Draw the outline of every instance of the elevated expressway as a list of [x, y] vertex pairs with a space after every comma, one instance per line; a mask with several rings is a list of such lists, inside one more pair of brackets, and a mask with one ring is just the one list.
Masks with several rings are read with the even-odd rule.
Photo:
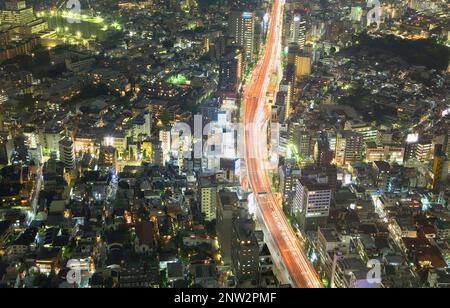
[[269, 172], [269, 165], [267, 135], [267, 126], [270, 114], [267, 109], [266, 94], [272, 74], [280, 74], [282, 45], [282, 29], [284, 5], [284, 0], [274, 0], [272, 10], [267, 40], [263, 56], [256, 66], [249, 80], [244, 89], [244, 109], [242, 118], [246, 128], [244, 136], [245, 148], [245, 175], [252, 189], [257, 206], [256, 215], [263, 229], [267, 243], [274, 259], [274, 263], [279, 270], [283, 283], [287, 283], [296, 288], [322, 288], [322, 283], [315, 270], [305, 254], [300, 240], [285, 217], [280, 201], [272, 190]]

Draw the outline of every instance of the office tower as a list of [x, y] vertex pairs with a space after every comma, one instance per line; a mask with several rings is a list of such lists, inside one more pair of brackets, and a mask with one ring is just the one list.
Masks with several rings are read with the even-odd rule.
[[294, 14], [293, 18], [290, 24], [289, 34], [289, 38], [288, 43], [293, 43], [298, 44], [299, 48], [303, 50], [305, 46], [306, 42], [306, 20], [302, 14], [298, 11], [295, 11]]
[[258, 283], [259, 273], [259, 247], [257, 239], [254, 232], [254, 223], [252, 220], [243, 218], [235, 220], [232, 231], [232, 265], [234, 273], [239, 283]]
[[234, 44], [235, 38], [227, 35], [222, 35], [211, 39], [210, 44], [209, 53], [212, 59], [219, 60], [228, 52], [227, 48], [235, 48]]
[[433, 158], [433, 145], [431, 141], [423, 140], [417, 144], [416, 154], [415, 158], [420, 161], [423, 162], [425, 162]]
[[329, 184], [323, 184], [315, 180], [307, 178], [298, 179], [297, 181], [296, 195], [295, 196], [293, 206], [293, 214], [298, 220], [303, 230], [317, 230], [318, 227], [323, 227], [326, 225], [329, 214], [331, 201], [332, 192]]
[[171, 133], [171, 129], [168, 127], [164, 127], [166, 128], [161, 129], [159, 133], [159, 141], [161, 142], [161, 146], [163, 155], [163, 164], [170, 159], [171, 148], [172, 146]]
[[408, 160], [415, 159], [421, 162], [427, 162], [433, 158], [433, 142], [427, 137], [420, 137], [416, 134], [410, 134], [406, 142], [405, 149], [405, 157], [404, 161], [407, 162]]
[[310, 75], [312, 71], [312, 57], [311, 53], [306, 51], [302, 51], [298, 43], [290, 43], [288, 49], [286, 70], [285, 75], [287, 81], [295, 85], [297, 81], [306, 76]]
[[301, 53], [301, 51], [299, 45], [296, 43], [292, 43], [288, 45], [287, 56], [287, 64], [290, 64], [295, 65], [297, 55]]
[[49, 122], [44, 128], [40, 130], [39, 135], [39, 139], [42, 149], [42, 153], [44, 157], [49, 157], [53, 154], [56, 154], [56, 157], [59, 157], [59, 143], [64, 135], [64, 129], [60, 126], [55, 126], [54, 123]]
[[442, 183], [446, 181], [448, 176], [449, 164], [449, 160], [448, 162], [446, 154], [442, 151], [442, 147], [437, 147], [436, 150], [434, 157], [432, 168], [432, 188], [434, 191], [438, 191], [441, 187]]
[[245, 59], [246, 63], [252, 62], [255, 49], [255, 17], [253, 12], [249, 12], [241, 10], [234, 10], [230, 13], [229, 22], [229, 36], [234, 38], [234, 43], [239, 46], [241, 46], [244, 50]]
[[356, 162], [360, 162], [363, 156], [363, 152], [364, 140], [362, 135], [358, 133], [350, 131], [344, 131], [337, 134], [336, 139], [336, 153], [335, 157], [337, 165], [344, 165]]
[[292, 214], [293, 207], [292, 205], [295, 194], [296, 188], [297, 182], [296, 184], [297, 179], [301, 178], [302, 171], [297, 167], [296, 159], [287, 159], [284, 165], [280, 169], [280, 187], [282, 191], [283, 195], [283, 202], [285, 205], [287, 211]]
[[59, 149], [60, 159], [64, 164], [66, 170], [74, 170], [75, 168], [75, 153], [73, 143], [69, 138], [63, 138], [59, 143]]
[[372, 168], [372, 172], [376, 187], [381, 191], [386, 191], [388, 188], [388, 183], [390, 174], [391, 166], [388, 162], [384, 161], [376, 161], [371, 164]]
[[244, 61], [242, 52], [239, 48], [235, 48], [235, 49], [227, 54], [220, 60], [219, 77], [219, 90], [227, 92], [233, 92], [233, 93], [238, 91], [243, 77], [243, 65]]
[[116, 165], [118, 158], [117, 152], [116, 148], [115, 148], [111, 146], [103, 146], [100, 148], [99, 161], [99, 165], [103, 167], [112, 167], [116, 169]]
[[28, 146], [26, 137], [23, 135], [19, 135], [14, 138], [13, 142], [14, 146], [14, 161], [24, 163], [28, 161], [29, 157], [28, 150]]
[[296, 56], [296, 60], [295, 64], [296, 70], [296, 77], [297, 79], [301, 79], [303, 77], [311, 75], [312, 69], [312, 62], [311, 55], [310, 55], [306, 53], [301, 53]]
[[134, 141], [137, 141], [143, 138], [149, 137], [151, 136], [152, 122], [152, 113], [149, 111], [145, 111], [133, 119], [132, 123], [131, 124], [131, 130], [132, 136]]
[[393, 143], [393, 134], [391, 130], [378, 130], [377, 134], [377, 138], [376, 143], [380, 145], [388, 145]]
[[236, 192], [225, 190], [219, 192], [217, 208], [217, 232], [218, 242], [220, 249], [222, 260], [225, 265], [231, 265], [231, 255], [232, 239], [232, 235], [231, 231], [233, 227], [233, 222], [239, 217], [241, 210], [239, 206], [239, 200]]
[[206, 125], [216, 120], [218, 112], [220, 111], [220, 104], [219, 100], [213, 100], [206, 103], [202, 106], [200, 107], [200, 111], [202, 119], [203, 125]]
[[311, 131], [306, 129], [298, 132], [296, 136], [295, 143], [296, 143], [298, 148], [298, 152], [302, 158], [306, 159], [312, 156], [313, 148], [313, 144], [312, 140]]
[[284, 74], [286, 82], [292, 85], [292, 96], [293, 97], [295, 93], [294, 89], [297, 82], [296, 73], [296, 58], [300, 51], [298, 44], [289, 44], [287, 58], [287, 62]]
[[5, 0], [5, 2], [4, 6], [6, 10], [21, 10], [26, 8], [26, 1], [24, 0]]
[[391, 163], [395, 163], [401, 165], [404, 163], [405, 153], [405, 148], [401, 146], [393, 145], [378, 145], [375, 143], [366, 143], [366, 159], [368, 162], [381, 161], [379, 160], [387, 161]]
[[325, 165], [321, 166], [316, 164], [309, 164], [301, 169], [301, 174], [302, 178], [312, 179], [322, 184], [328, 184], [331, 190], [332, 194], [336, 193], [338, 185], [337, 174], [337, 167], [334, 165], [328, 164], [330, 165]]
[[27, 140], [27, 144], [30, 149], [39, 147], [38, 146], [38, 136], [37, 131], [35, 128], [29, 127], [25, 127], [23, 131], [23, 133], [25, 137]]
[[353, 120], [349, 121], [346, 121], [344, 127], [345, 130], [353, 131], [359, 133], [363, 136], [364, 140], [366, 143], [371, 142], [376, 142], [378, 137], [378, 130], [372, 126], [372, 125], [359, 120]]
[[293, 110], [292, 111], [293, 90], [292, 83], [288, 82], [287, 80], [283, 80], [279, 86], [279, 90], [277, 94], [276, 103], [277, 106], [281, 107], [280, 122], [281, 123], [283, 123], [288, 120]]
[[[450, 128], [447, 132], [444, 144], [443, 150], [447, 156], [448, 157], [450, 157]], [[450, 36], [450, 31], [449, 33], [449, 38]]]
[[322, 133], [318, 139], [315, 146], [314, 157], [315, 162], [320, 166], [327, 166], [331, 164], [334, 158], [334, 153], [330, 149], [330, 145], [327, 137], [326, 134]]
[[157, 139], [152, 139], [151, 142], [152, 153], [151, 160], [151, 164], [154, 166], [159, 166], [159, 167], [163, 166], [164, 156], [163, 152], [162, 145], [161, 141]]
[[217, 113], [217, 120], [210, 123], [207, 133], [208, 134], [207, 145], [205, 145], [204, 162], [205, 168], [212, 171], [220, 170], [220, 159], [233, 159], [237, 157], [236, 152], [236, 132], [231, 121], [231, 114], [226, 111], [221, 111]]
[[42, 150], [40, 145], [39, 144], [39, 139], [38, 135], [37, 130], [36, 128], [28, 127], [24, 127], [23, 132], [24, 136], [25, 136], [28, 149], [29, 160], [37, 164], [41, 162], [42, 156]]
[[313, 156], [315, 143], [313, 136], [313, 132], [309, 130], [301, 123], [292, 122], [289, 128], [289, 140], [292, 145], [295, 145], [297, 154], [299, 155], [302, 160], [308, 159]]
[[4, 5], [4, 9], [0, 11], [0, 24], [7, 24], [24, 26], [30, 23], [35, 20], [33, 8], [26, 6], [26, 2], [21, 0], [6, 0]]
[[239, 181], [241, 174], [240, 176], [241, 166], [241, 159], [237, 158], [233, 159], [229, 159], [224, 158], [220, 159], [220, 170], [224, 172], [226, 177], [227, 181], [231, 182], [235, 182]]
[[218, 185], [213, 177], [200, 177], [199, 189], [200, 205], [201, 211], [206, 221], [211, 221], [216, 219], [217, 209], [217, 201]]

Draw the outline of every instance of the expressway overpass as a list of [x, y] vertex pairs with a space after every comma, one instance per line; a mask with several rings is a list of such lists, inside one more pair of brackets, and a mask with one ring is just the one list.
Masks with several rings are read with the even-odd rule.
[[284, 0], [274, 0], [272, 10], [268, 36], [263, 56], [256, 66], [249, 81], [244, 88], [243, 121], [246, 127], [244, 136], [245, 146], [245, 155], [246, 173], [242, 176], [247, 178], [252, 190], [257, 205], [256, 216], [262, 227], [268, 245], [274, 259], [274, 263], [280, 272], [281, 279], [284, 283], [288, 283], [297, 288], [322, 288], [320, 279], [304, 252], [302, 244], [287, 220], [281, 206], [281, 202], [272, 190], [269, 173], [270, 165], [268, 156], [267, 127], [270, 115], [266, 105], [266, 94], [273, 74], [279, 74], [281, 64], [282, 42], [281, 43], [284, 5]]

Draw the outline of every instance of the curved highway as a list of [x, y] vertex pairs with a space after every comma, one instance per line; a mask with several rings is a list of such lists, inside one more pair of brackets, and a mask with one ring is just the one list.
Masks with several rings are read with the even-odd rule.
[[256, 199], [259, 214], [266, 228], [277, 251], [275, 263], [281, 263], [292, 286], [299, 288], [321, 288], [322, 284], [315, 270], [305, 254], [301, 243], [286, 218], [284, 214], [279, 200], [272, 190], [269, 174], [270, 165], [268, 155], [267, 132], [266, 128], [270, 114], [266, 107], [266, 93], [272, 73], [279, 73], [282, 43], [281, 44], [284, 0], [274, 0], [272, 10], [268, 36], [263, 56], [255, 68], [251, 77], [244, 90], [244, 112], [243, 119], [246, 128], [245, 135], [245, 160], [248, 179]]

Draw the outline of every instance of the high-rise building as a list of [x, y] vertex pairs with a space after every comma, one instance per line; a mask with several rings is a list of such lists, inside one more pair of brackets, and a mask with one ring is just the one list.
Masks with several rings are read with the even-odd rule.
[[63, 136], [64, 138], [64, 129], [60, 126], [54, 126], [50, 121], [44, 129], [40, 130], [39, 135], [39, 141], [42, 148], [42, 154], [46, 157], [50, 157], [53, 153], [59, 158], [59, 143]]
[[288, 82], [287, 80], [283, 80], [280, 84], [276, 99], [276, 105], [279, 106], [281, 111], [280, 116], [280, 123], [283, 123], [288, 120], [292, 112], [293, 89], [292, 83]]
[[28, 149], [27, 138], [23, 135], [19, 135], [14, 138], [13, 142], [14, 146], [14, 161], [24, 163], [22, 162], [27, 162], [29, 159]]
[[344, 165], [356, 162], [360, 162], [362, 160], [363, 154], [364, 139], [362, 135], [358, 133], [350, 131], [344, 131], [337, 134], [336, 139], [336, 153], [335, 157], [337, 165]]
[[73, 142], [68, 138], [63, 138], [59, 143], [59, 149], [60, 159], [64, 164], [64, 166], [66, 170], [74, 170], [75, 168], [75, 154]]
[[232, 47], [237, 47], [233, 45], [235, 40], [234, 38], [227, 35], [222, 35], [217, 37], [210, 40], [209, 53], [211, 58], [215, 60], [220, 60], [227, 52], [227, 48], [231, 46]]
[[283, 202], [285, 205], [287, 211], [292, 214], [292, 208], [293, 199], [295, 195], [296, 188], [296, 184], [297, 179], [301, 178], [301, 170], [297, 166], [295, 159], [287, 159], [284, 165], [280, 169], [280, 187], [282, 191], [283, 195]]
[[24, 0], [5, 0], [4, 6], [6, 10], [21, 10], [26, 8], [26, 1]]
[[239, 283], [250, 282], [257, 284], [259, 279], [259, 247], [257, 239], [254, 232], [254, 224], [253, 220], [241, 218], [234, 221], [232, 232], [232, 268]]
[[312, 179], [316, 181], [321, 184], [328, 184], [331, 190], [332, 194], [336, 193], [338, 185], [337, 173], [337, 167], [331, 164], [325, 165], [310, 164], [303, 167], [301, 171], [302, 178]]
[[[297, 82], [296, 65], [296, 60], [297, 56], [300, 52], [300, 50], [298, 44], [292, 43], [294, 44], [289, 44], [287, 58], [287, 64], [286, 66], [284, 75], [287, 82], [291, 84], [294, 89]], [[294, 95], [296, 91], [293, 91], [292, 95]]]
[[244, 50], [245, 59], [248, 64], [253, 60], [255, 49], [255, 18], [254, 13], [242, 10], [232, 10], [229, 17], [229, 36], [233, 38], [236, 45], [241, 46]]
[[301, 123], [291, 122], [289, 129], [289, 140], [291, 144], [296, 146], [297, 153], [303, 160], [311, 158], [313, 156], [315, 144], [315, 134], [309, 130]]
[[307, 178], [298, 179], [297, 181], [296, 195], [295, 196], [293, 206], [293, 213], [299, 222], [303, 230], [317, 230], [318, 227], [323, 227], [326, 225], [330, 210], [332, 192], [329, 184], [323, 184], [318, 182], [318, 181]]
[[115, 148], [111, 146], [104, 146], [100, 148], [99, 161], [99, 165], [103, 167], [113, 167], [117, 169], [116, 166], [118, 158], [117, 152], [116, 148]]
[[404, 161], [406, 162], [412, 159], [415, 159], [421, 162], [427, 162], [433, 158], [434, 150], [432, 139], [425, 137], [420, 137], [416, 134], [410, 134], [406, 142], [405, 151], [405, 157]]
[[149, 111], [145, 111], [133, 119], [131, 125], [131, 129], [130, 131], [134, 141], [136, 141], [142, 138], [150, 137], [151, 135], [152, 123], [152, 113]]
[[232, 233], [230, 232], [233, 227], [233, 222], [240, 216], [241, 210], [238, 197], [236, 193], [231, 191], [223, 190], [219, 192], [217, 208], [217, 232], [218, 242], [220, 249], [222, 260], [225, 265], [231, 265], [231, 259]]
[[372, 168], [372, 173], [375, 183], [376, 187], [381, 191], [386, 191], [388, 188], [388, 182], [390, 174], [391, 167], [389, 163], [385, 161], [376, 161], [371, 164]]
[[289, 38], [288, 43], [297, 43], [302, 50], [305, 47], [306, 43], [306, 30], [307, 23], [306, 25], [306, 20], [302, 14], [300, 12], [296, 11], [290, 24], [289, 34]]
[[296, 56], [296, 61], [295, 65], [296, 69], [296, 78], [299, 79], [303, 78], [303, 77], [311, 75], [312, 69], [312, 59], [310, 55], [305, 53], [301, 53]]
[[371, 125], [359, 120], [354, 120], [352, 121], [346, 121], [344, 129], [346, 130], [353, 131], [359, 133], [363, 136], [365, 142], [376, 142], [378, 138], [378, 130]]
[[211, 177], [200, 177], [199, 189], [200, 207], [206, 221], [211, 221], [216, 219], [217, 211], [217, 204], [218, 186], [215, 180]]
[[319, 137], [315, 145], [314, 155], [314, 159], [316, 163], [320, 166], [328, 166], [332, 163], [334, 156], [334, 154], [332, 150], [331, 152], [330, 145], [328, 139], [326, 135], [322, 133]]
[[227, 92], [234, 92], [238, 91], [243, 77], [243, 65], [244, 61], [242, 52], [239, 48], [235, 48], [235, 49], [227, 54], [220, 60], [219, 79], [219, 90]]
[[387, 161], [391, 163], [395, 163], [401, 165], [404, 163], [405, 152], [405, 148], [399, 145], [378, 145], [372, 142], [366, 144], [366, 159], [368, 162], [381, 161]]
[[4, 10], [0, 10], [0, 24], [5, 24], [25, 26], [35, 20], [33, 8], [26, 6], [26, 2], [21, 0], [5, 0]]
[[438, 148], [440, 149], [436, 149], [436, 154], [435, 152], [432, 168], [432, 189], [436, 191], [440, 189], [443, 182], [447, 180], [448, 177], [449, 163], [445, 154], [442, 150], [442, 148]]
[[314, 144], [312, 141], [312, 135], [310, 130], [301, 130], [301, 131], [297, 133], [297, 138], [295, 141], [297, 145], [298, 149], [298, 152], [304, 159], [312, 157]]
[[207, 170], [216, 171], [220, 169], [220, 160], [224, 158], [227, 159], [234, 159], [237, 157], [236, 152], [236, 132], [233, 125], [232, 125], [230, 112], [224, 111], [219, 111], [216, 116], [217, 120], [210, 123], [208, 134], [207, 146], [205, 146], [204, 159], [204, 165]]
[[163, 163], [165, 166], [165, 162], [169, 160], [170, 156], [172, 143], [171, 136], [171, 129], [167, 127], [161, 129], [159, 135], [159, 141], [161, 142], [161, 146], [163, 155]]
[[155, 138], [151, 140], [152, 155], [151, 156], [151, 164], [154, 166], [159, 166], [159, 167], [163, 166], [164, 159], [162, 145], [161, 141]]

